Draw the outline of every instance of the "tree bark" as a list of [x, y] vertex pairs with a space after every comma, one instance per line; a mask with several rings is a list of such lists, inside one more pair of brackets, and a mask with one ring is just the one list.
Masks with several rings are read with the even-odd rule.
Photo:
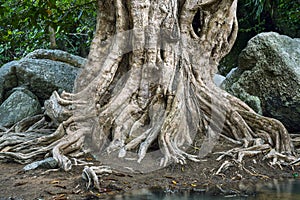
[[[47, 146], [44, 152], [52, 149], [53, 156], [64, 170], [68, 170], [72, 167], [70, 160], [66, 155], [76, 156], [79, 151], [91, 152], [98, 155], [102, 152], [119, 152], [118, 157], [125, 157], [128, 152], [137, 152], [137, 161], [141, 162], [145, 157], [151, 146], [157, 143], [162, 154], [161, 165], [165, 166], [171, 162], [185, 163], [187, 159], [197, 161], [211, 152], [219, 139], [227, 139], [246, 148], [265, 145], [264, 148], [274, 148], [276, 152], [293, 154], [293, 147], [287, 131], [279, 121], [258, 115], [253, 110], [240, 100], [232, 96], [214, 85], [213, 80], [220, 59], [229, 52], [235, 40], [238, 28], [236, 16], [237, 0], [141, 0], [98, 0], [98, 8], [97, 27], [86, 66], [77, 79], [74, 94], [64, 93], [59, 96], [56, 92], [51, 100], [50, 110], [59, 107], [58, 112], [65, 112], [70, 118], [62, 122], [55, 134], [64, 136]], [[189, 148], [199, 141], [203, 141], [197, 154], [190, 153]]]

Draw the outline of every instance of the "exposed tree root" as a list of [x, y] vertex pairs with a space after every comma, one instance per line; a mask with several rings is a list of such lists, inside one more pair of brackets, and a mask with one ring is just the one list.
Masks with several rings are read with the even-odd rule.
[[[44, 120], [42, 116], [26, 120], [1, 133], [0, 144], [0, 160], [13, 160], [20, 163], [29, 163], [41, 156], [52, 156], [63, 170], [70, 170], [74, 163], [70, 159], [89, 152], [101, 159], [102, 154], [116, 153], [121, 159], [134, 153], [137, 162], [141, 164], [152, 151], [160, 151], [163, 155], [158, 165], [165, 166], [172, 162], [185, 164], [186, 160], [199, 161], [213, 150], [220, 140], [224, 139], [241, 146], [222, 153], [218, 160], [229, 157], [239, 163], [247, 156], [266, 154], [265, 159], [273, 159], [272, 164], [292, 163], [296, 160], [292, 143], [289, 134], [279, 121], [258, 115], [244, 103], [214, 85], [212, 79], [217, 70], [218, 61], [229, 51], [233, 44], [237, 33], [237, 22], [235, 14], [237, 0], [223, 1], [218, 0], [206, 1], [186, 1], [180, 6], [175, 0], [161, 1], [145, 1], [133, 0], [128, 6], [125, 1], [116, 0], [112, 3], [108, 1], [99, 1], [101, 12], [98, 17], [98, 25], [90, 56], [86, 66], [76, 82], [74, 94], [64, 92], [60, 95], [55, 92], [45, 104], [46, 113], [58, 127], [52, 134], [50, 127], [43, 127]], [[83, 174], [88, 183], [87, 187], [94, 186], [99, 189], [97, 173], [108, 172], [101, 168], [85, 167]], [[217, 171], [218, 174], [233, 163], [225, 161]], [[199, 152], [191, 153], [192, 146], [200, 142]], [[133, 31], [121, 33], [131, 27], [135, 27]], [[117, 35], [105, 42], [105, 38], [113, 35]], [[26, 132], [36, 132], [24, 137]], [[195, 19], [198, 11], [201, 19]], [[109, 8], [111, 13], [104, 9]]]

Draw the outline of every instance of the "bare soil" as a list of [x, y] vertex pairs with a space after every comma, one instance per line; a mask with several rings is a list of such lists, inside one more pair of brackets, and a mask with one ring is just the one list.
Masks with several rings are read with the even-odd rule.
[[[75, 166], [69, 173], [61, 170], [45, 173], [48, 169], [37, 169], [25, 172], [22, 165], [14, 163], [0, 163], [0, 200], [13, 199], [47, 199], [51, 200], [78, 199], [113, 199], [114, 195], [124, 193], [143, 188], [161, 188], [165, 190], [192, 190], [196, 192], [206, 192], [212, 194], [253, 194], [257, 189], [257, 183], [265, 184], [275, 179], [279, 179], [292, 178], [294, 173], [299, 172], [298, 168], [293, 169], [289, 166], [282, 166], [282, 170], [277, 166], [271, 166], [269, 161], [261, 161], [263, 156], [247, 157], [242, 163], [243, 168], [236, 165], [230, 167], [217, 175], [215, 173], [224, 161], [216, 161], [217, 155], [211, 154], [201, 162], [188, 162], [186, 165], [172, 164], [165, 168], [155, 171], [143, 174], [144, 173], [121, 172], [100, 176], [101, 186], [100, 190], [86, 188], [86, 183], [81, 177], [83, 166]], [[101, 164], [96, 161], [92, 161], [97, 164]], [[86, 159], [90, 161], [88, 156]]]

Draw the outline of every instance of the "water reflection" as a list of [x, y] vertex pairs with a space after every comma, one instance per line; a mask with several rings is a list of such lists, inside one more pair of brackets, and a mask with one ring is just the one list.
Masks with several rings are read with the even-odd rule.
[[255, 195], [246, 196], [230, 195], [226, 196], [222, 195], [216, 196], [209, 195], [203, 192], [185, 191], [176, 191], [157, 189], [143, 189], [131, 192], [127, 194], [117, 195], [111, 198], [117, 200], [222, 200], [226, 199], [235, 200], [268, 200], [270, 199], [274, 200], [278, 199], [291, 200], [300, 200], [300, 179], [293, 180], [288, 180], [282, 181], [274, 180], [271, 182], [264, 184], [258, 184], [256, 187], [256, 191], [257, 191]]
[[292, 180], [287, 180], [283, 181], [273, 180], [273, 182], [263, 185], [261, 184], [257, 186], [257, 189], [258, 193], [256, 198], [253, 199], [265, 200], [270, 199], [274, 200], [278, 199], [291, 200], [299, 200], [300, 198], [300, 180], [298, 179], [290, 179]]
[[236, 197], [230, 198], [222, 196], [210, 196], [206, 194], [201, 192], [181, 191], [173, 191], [173, 192], [155, 189], [150, 190], [144, 189], [140, 190], [139, 190], [132, 192], [129, 194], [122, 195], [118, 195], [112, 198], [112, 199], [119, 200], [208, 200], [237, 199], [241, 200], [244, 199], [248, 199], [245, 197]]

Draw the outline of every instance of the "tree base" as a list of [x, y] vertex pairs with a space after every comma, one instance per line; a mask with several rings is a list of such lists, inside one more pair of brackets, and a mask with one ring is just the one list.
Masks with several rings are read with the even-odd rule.
[[[293, 144], [287, 131], [279, 121], [258, 115], [244, 103], [214, 85], [213, 78], [219, 61], [231, 48], [236, 38], [238, 27], [235, 13], [238, 0], [224, 1], [217, 0], [199, 1], [186, 1], [180, 6], [177, 1], [142, 1], [134, 0], [129, 3], [121, 0], [112, 1], [99, 1], [99, 13], [96, 34], [86, 66], [77, 79], [73, 93], [62, 93], [60, 97], [55, 91], [45, 106], [48, 116], [59, 123], [57, 130], [53, 133], [43, 135], [35, 134], [28, 138], [21, 138], [25, 135], [12, 134], [13, 129], [5, 131], [0, 141], [1, 146], [0, 159], [9, 159], [22, 163], [28, 163], [40, 156], [52, 156], [61, 168], [67, 171], [77, 162], [76, 158], [88, 153], [98, 156], [101, 162], [102, 153], [113, 154], [122, 159], [135, 159], [138, 170], [144, 160], [151, 160], [153, 171], [174, 163], [186, 164], [188, 160], [200, 163], [209, 155], [225, 140], [240, 147], [222, 150], [219, 158], [232, 160], [222, 164], [217, 171], [219, 175], [229, 166], [241, 163], [246, 156], [257, 156], [265, 154], [265, 159], [273, 159], [272, 164], [283, 165], [295, 160]], [[99, 183], [92, 168], [87, 168], [84, 173], [88, 182]], [[39, 122], [28, 129], [35, 129]], [[159, 160], [157, 155], [162, 155]]]

